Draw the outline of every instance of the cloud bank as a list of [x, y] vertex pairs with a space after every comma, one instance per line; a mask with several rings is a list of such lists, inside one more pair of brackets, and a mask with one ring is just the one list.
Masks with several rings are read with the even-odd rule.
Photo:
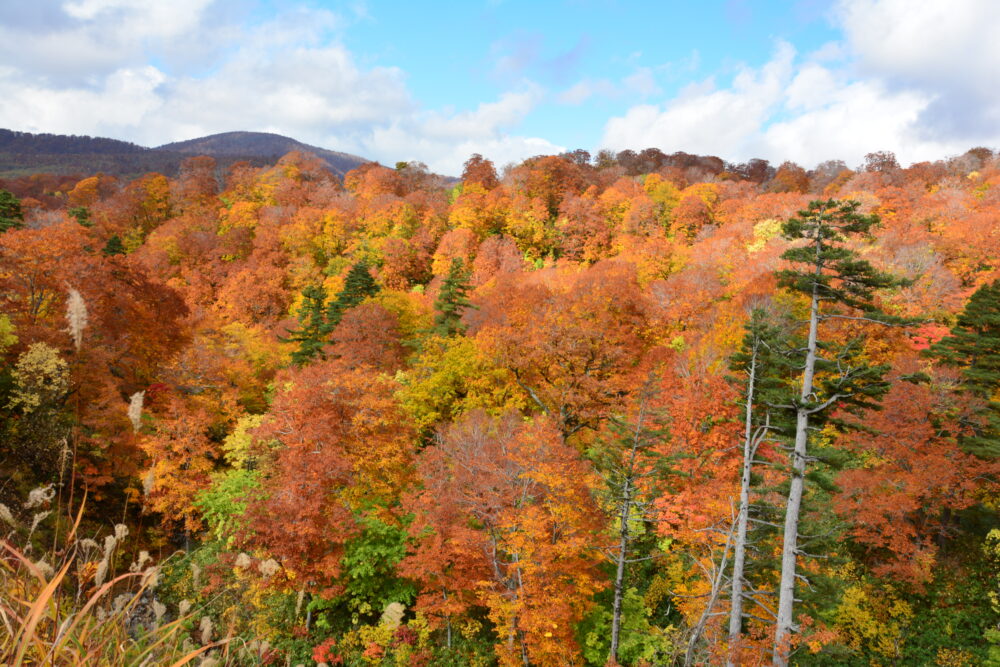
[[301, 9], [257, 25], [232, 20], [240, 6], [205, 0], [177, 0], [168, 4], [137, 0], [44, 0], [33, 6], [15, 2], [0, 8], [0, 85], [0, 126], [28, 131], [111, 136], [150, 146], [238, 128], [287, 134], [303, 141], [388, 162], [419, 159], [441, 173], [457, 174], [470, 154], [479, 152], [502, 164], [542, 153], [558, 152], [564, 149], [545, 140], [510, 133], [541, 100], [541, 91], [529, 82], [473, 110], [454, 113], [421, 109], [408, 91], [403, 70], [393, 67], [365, 67], [335, 38], [345, 19], [326, 10]]
[[929, 160], [960, 153], [976, 145], [1000, 146], [1000, 89], [995, 84], [1000, 65], [1000, 14], [991, 0], [964, 0], [948, 3], [895, 0], [840, 0], [830, 16], [842, 30], [844, 40], [800, 57], [791, 45], [779, 42], [771, 60], [760, 68], [742, 67], [729, 85], [719, 87], [711, 78], [689, 86], [678, 96], [659, 104], [639, 104], [607, 122], [601, 146], [614, 149], [654, 147], [717, 155], [738, 161], [758, 156], [776, 161], [793, 160], [810, 166], [827, 159], [840, 159], [858, 165], [868, 151], [893, 150], [902, 162]]

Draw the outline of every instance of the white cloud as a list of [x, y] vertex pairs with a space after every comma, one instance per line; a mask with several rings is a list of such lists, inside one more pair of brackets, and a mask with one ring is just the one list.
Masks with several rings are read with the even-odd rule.
[[735, 78], [730, 88], [717, 89], [711, 80], [686, 87], [679, 96], [665, 106], [643, 105], [632, 107], [623, 117], [613, 118], [607, 123], [603, 145], [608, 147], [638, 149], [655, 146], [672, 151], [679, 150], [727, 155], [748, 150], [758, 131], [781, 100], [783, 90], [790, 80], [794, 51], [788, 44], [780, 44], [774, 59], [758, 70], [743, 67]]
[[867, 152], [892, 149], [903, 163], [936, 159], [963, 152], [974, 145], [1000, 146], [1000, 91], [995, 84], [1000, 65], [1000, 15], [993, 0], [964, 0], [952, 3], [915, 3], [904, 0], [841, 0], [833, 16], [843, 27], [844, 41], [828, 43], [800, 60], [788, 45], [780, 45], [771, 61], [759, 68], [743, 68], [728, 87], [716, 87], [711, 79], [688, 87], [673, 99], [658, 105], [637, 105], [606, 123], [602, 146], [615, 149], [657, 147], [669, 152], [678, 150], [714, 154], [736, 161], [760, 156], [774, 161], [795, 160], [810, 166], [825, 159], [843, 159], [850, 164], [859, 164]]
[[919, 90], [932, 98], [919, 119], [925, 137], [941, 137], [974, 142], [985, 136], [995, 136], [1000, 119], [1000, 88], [995, 84], [1000, 65], [1000, 15], [995, 0], [960, 0], [953, 2], [909, 2], [905, 0], [840, 0], [836, 15], [842, 26], [860, 71], [881, 80], [890, 88]]
[[[342, 18], [326, 10], [297, 9], [258, 26], [216, 23], [211, 17], [223, 0], [174, 0], [170, 3], [129, 0], [42, 0], [52, 21], [0, 8], [0, 100], [0, 126], [29, 131], [112, 136], [150, 146], [234, 129], [278, 132], [309, 143], [388, 162], [417, 159], [444, 173], [457, 174], [470, 154], [477, 151], [500, 163], [562, 149], [543, 140], [507, 134], [542, 100], [543, 91], [529, 83], [473, 110], [450, 113], [422, 110], [407, 90], [404, 71], [394, 67], [363, 67], [335, 37]], [[148, 65], [148, 52], [155, 52], [164, 65]]]
[[630, 75], [624, 79], [623, 83], [626, 90], [644, 98], [661, 92], [651, 68], [647, 67], [640, 67]]
[[582, 104], [595, 96], [616, 97], [620, 95], [620, 91], [618, 87], [608, 79], [583, 79], [557, 95], [558, 101], [564, 104], [572, 105], [576, 106]]
[[499, 166], [536, 155], [563, 152], [565, 148], [539, 138], [508, 135], [503, 130], [519, 123], [538, 103], [542, 96], [541, 88], [527, 83], [523, 91], [506, 93], [497, 102], [483, 103], [472, 111], [449, 114], [438, 112], [424, 112], [402, 118], [387, 126], [377, 127], [369, 139], [364, 139], [360, 149], [367, 155], [394, 155], [399, 159], [424, 161], [435, 171], [455, 175], [461, 173], [463, 163], [474, 153], [479, 153], [492, 160]]
[[618, 99], [626, 96], [643, 99], [661, 92], [652, 68], [646, 67], [638, 67], [630, 74], [617, 83], [605, 78], [597, 79], [585, 78], [559, 93], [556, 98], [560, 103], [577, 106], [595, 97]]

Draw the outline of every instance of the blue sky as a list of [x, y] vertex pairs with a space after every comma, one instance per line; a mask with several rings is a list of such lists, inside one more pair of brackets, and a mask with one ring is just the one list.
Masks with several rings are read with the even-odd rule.
[[762, 156], [777, 163], [789, 158], [809, 167], [829, 158], [857, 164], [868, 151], [893, 149], [903, 162], [947, 157], [977, 145], [1000, 146], [1000, 95], [995, 84], [1000, 67], [1000, 21], [994, 0], [716, 0], [697, 2], [552, 1], [488, 0], [460, 3], [293, 0], [37, 0], [0, 5], [0, 128], [109, 136], [151, 145], [234, 129], [279, 132], [310, 143], [381, 160], [422, 160], [435, 170], [455, 174], [470, 154], [477, 151], [501, 164], [538, 154], [576, 148], [656, 148], [715, 154], [732, 161]]
[[[777, 39], [787, 40], [809, 51], [838, 37], [825, 18], [826, 2], [739, 2], [731, 0], [644, 3], [591, 0], [546, 3], [499, 0], [457, 10], [428, 11], [419, 3], [374, 2], [344, 32], [345, 43], [354, 53], [365, 53], [373, 64], [404, 67], [413, 96], [429, 107], [467, 109], [532, 81], [550, 93], [525, 120], [522, 130], [565, 146], [594, 149], [606, 118], [625, 112], [634, 102], [675, 95], [689, 81], [715, 75], [724, 80], [732, 75], [736, 64], [762, 65], [771, 57]], [[584, 101], [563, 93], [585, 80], [598, 89]], [[326, 4], [337, 12], [345, 10], [335, 2]], [[634, 76], [632, 88], [620, 84]], [[611, 92], [612, 82], [622, 89]]]

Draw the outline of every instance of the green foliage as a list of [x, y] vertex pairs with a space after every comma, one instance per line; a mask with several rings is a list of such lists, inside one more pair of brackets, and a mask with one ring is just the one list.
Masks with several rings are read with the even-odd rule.
[[469, 274], [464, 268], [461, 258], [453, 258], [447, 275], [443, 283], [434, 305], [436, 312], [433, 331], [437, 336], [451, 336], [464, 334], [466, 328], [460, 318], [467, 308], [474, 308], [467, 296], [471, 286]]
[[960, 444], [969, 452], [984, 458], [1000, 458], [1000, 401], [994, 400], [1000, 387], [1000, 279], [978, 289], [970, 298], [949, 335], [934, 344], [928, 353], [944, 364], [961, 369], [962, 388], [981, 403], [974, 411], [974, 418], [965, 420], [966, 433], [960, 434]]
[[292, 362], [300, 366], [305, 364], [316, 357], [325, 358], [323, 350], [333, 329], [326, 316], [325, 303], [327, 295], [324, 287], [320, 285], [314, 285], [306, 288], [302, 292], [304, 299], [297, 313], [300, 325], [297, 329], [289, 331], [289, 335], [281, 340], [285, 342], [291, 341], [299, 343], [299, 348], [291, 353]]
[[21, 206], [20, 200], [9, 191], [0, 189], [0, 234], [10, 229], [15, 229], [23, 227], [23, 212]]
[[213, 536], [228, 547], [232, 546], [237, 532], [244, 527], [243, 518], [247, 508], [249, 498], [260, 486], [260, 475], [258, 471], [236, 469], [215, 475], [211, 486], [197, 495], [194, 505], [201, 513]]
[[[681, 638], [672, 627], [661, 628], [651, 622], [651, 611], [646, 607], [642, 596], [634, 586], [626, 590], [623, 598], [621, 639], [618, 651], [618, 662], [623, 665], [650, 664], [662, 664], [666, 657], [673, 654]], [[600, 666], [606, 664], [609, 652], [612, 620], [610, 605], [598, 605], [581, 623], [578, 630], [584, 658], [589, 665]]]
[[68, 209], [67, 213], [71, 216], [75, 218], [79, 225], [86, 227], [93, 227], [93, 222], [90, 217], [90, 210], [86, 207], [81, 206]]
[[345, 311], [362, 303], [365, 299], [375, 295], [380, 289], [371, 274], [367, 263], [362, 261], [353, 264], [345, 279], [344, 287], [329, 305], [326, 312], [327, 322], [331, 331], [340, 321]]
[[106, 243], [102, 251], [104, 255], [109, 256], [126, 254], [126, 250], [121, 238], [117, 235], [112, 235]]
[[370, 516], [361, 519], [362, 533], [347, 544], [342, 562], [346, 592], [342, 597], [355, 623], [360, 619], [377, 617], [392, 601], [407, 604], [415, 597], [416, 590], [413, 584], [396, 576], [395, 567], [407, 552], [407, 534], [405, 526], [392, 525]]
[[887, 323], [900, 321], [879, 312], [873, 301], [876, 290], [903, 286], [908, 282], [876, 270], [867, 260], [859, 259], [857, 253], [843, 245], [849, 236], [866, 236], [879, 222], [878, 216], [858, 214], [860, 202], [850, 200], [839, 202], [833, 199], [825, 201], [812, 201], [798, 216], [789, 219], [782, 225], [782, 235], [789, 241], [807, 240], [806, 244], [796, 244], [781, 255], [785, 261], [807, 265], [801, 269], [787, 269], [776, 272], [780, 286], [811, 296], [815, 293], [820, 300], [844, 305], [867, 314], [873, 319]]
[[18, 342], [18, 338], [15, 334], [15, 329], [9, 318], [6, 314], [0, 314], [0, 355], [2, 355], [11, 347]]
[[794, 416], [787, 410], [771, 406], [789, 405], [794, 388], [794, 381], [799, 363], [790, 347], [791, 342], [787, 326], [781, 326], [772, 322], [775, 318], [763, 308], [755, 308], [744, 327], [746, 332], [739, 348], [729, 359], [729, 369], [732, 374], [726, 378], [740, 388], [741, 423], [744, 423], [749, 376], [752, 368], [754, 373], [754, 394], [752, 398], [753, 428], [761, 428], [766, 422], [773, 431], [787, 436], [794, 432]]

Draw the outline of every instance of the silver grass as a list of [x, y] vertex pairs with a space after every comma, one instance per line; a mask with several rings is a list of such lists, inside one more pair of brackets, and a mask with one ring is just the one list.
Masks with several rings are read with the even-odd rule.
[[141, 419], [144, 400], [144, 390], [133, 394], [130, 400], [127, 415], [133, 426], [134, 433], [138, 432], [141, 426]]
[[67, 310], [66, 317], [68, 324], [68, 332], [74, 340], [75, 347], [78, 352], [81, 348], [84, 330], [88, 324], [88, 311], [84, 300], [82, 296], [76, 289], [69, 287], [69, 294], [67, 302]]

